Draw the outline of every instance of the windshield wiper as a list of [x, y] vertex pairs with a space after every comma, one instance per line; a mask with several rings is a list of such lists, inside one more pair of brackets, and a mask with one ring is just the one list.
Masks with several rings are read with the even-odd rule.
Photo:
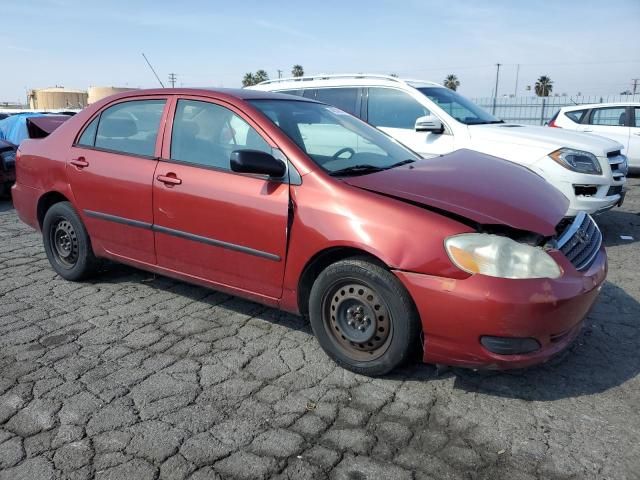
[[365, 174], [369, 173], [373, 173], [390, 169], [411, 163], [416, 161], [412, 159], [407, 159], [395, 163], [391, 165], [383, 167], [366, 164], [360, 164], [351, 166], [331, 172], [330, 175], [334, 176], [349, 175]]
[[373, 173], [385, 170], [386, 168], [381, 167], [368, 164], [359, 164], [355, 165], [336, 170], [329, 173], [331, 176], [352, 175], [365, 174], [369, 173]]
[[469, 125], [477, 125], [496, 124], [500, 124], [505, 123], [504, 120], [494, 120], [492, 121], [471, 122], [467, 124]]
[[384, 168], [386, 171], [386, 169], [390, 169], [415, 162], [416, 160], [411, 159], [407, 159], [395, 163], [389, 166]]

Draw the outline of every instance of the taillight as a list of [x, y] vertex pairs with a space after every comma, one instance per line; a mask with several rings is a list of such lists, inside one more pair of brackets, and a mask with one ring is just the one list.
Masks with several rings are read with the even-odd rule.
[[549, 127], [560, 128], [562, 128], [555, 123], [555, 118], [551, 120], [548, 124]]

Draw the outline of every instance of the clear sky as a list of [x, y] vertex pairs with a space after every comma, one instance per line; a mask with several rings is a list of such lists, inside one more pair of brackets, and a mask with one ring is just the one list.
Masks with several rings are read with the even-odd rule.
[[0, 42], [1, 48], [0, 101], [24, 100], [26, 89], [58, 85], [84, 89], [91, 85], [154, 87], [158, 84], [140, 54], [145, 52], [165, 83], [170, 72], [178, 74], [178, 86], [239, 86], [244, 73], [263, 68], [274, 78], [279, 68], [288, 75], [293, 64], [300, 63], [307, 74], [351, 72], [389, 73], [441, 82], [448, 73], [455, 73], [461, 81], [460, 92], [471, 97], [492, 96], [497, 61], [502, 63], [499, 94], [515, 93], [516, 65], [521, 63], [517, 94], [526, 95], [525, 86], [533, 84], [538, 76], [546, 74], [554, 80], [554, 93], [616, 94], [631, 87], [631, 78], [640, 78], [640, 0], [544, 0], [530, 1], [508, 0], [379, 0], [358, 1], [340, 0], [299, 1], [111, 0], [0, 0]]

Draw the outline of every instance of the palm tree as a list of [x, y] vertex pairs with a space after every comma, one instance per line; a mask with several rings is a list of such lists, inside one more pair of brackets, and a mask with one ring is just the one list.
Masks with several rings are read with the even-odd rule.
[[254, 85], [257, 83], [253, 74], [254, 73], [249, 72], [244, 75], [242, 82], [243, 87], [246, 87]]
[[254, 75], [255, 84], [265, 81], [269, 79], [268, 75], [266, 71], [261, 69], [261, 70], [256, 71]]
[[300, 77], [304, 76], [304, 70], [302, 66], [298, 64], [294, 65], [292, 68], [291, 74], [292, 72], [293, 77]]
[[453, 74], [449, 74], [445, 79], [443, 83], [444, 83], [444, 86], [454, 91], [456, 91], [459, 86], [460, 86], [460, 82], [457, 77], [457, 76]]
[[548, 97], [552, 93], [553, 89], [553, 82], [548, 76], [544, 75], [539, 77], [535, 84], [535, 92], [537, 96], [542, 97]]

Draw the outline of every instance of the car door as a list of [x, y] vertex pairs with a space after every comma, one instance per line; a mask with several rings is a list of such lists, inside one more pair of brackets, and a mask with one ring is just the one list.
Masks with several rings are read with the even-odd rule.
[[633, 110], [631, 127], [630, 128], [629, 145], [627, 150], [627, 154], [630, 166], [636, 169], [640, 169], [640, 107], [634, 107]]
[[155, 264], [154, 238], [151, 228], [153, 220], [152, 197], [152, 185], [161, 145], [158, 133], [165, 118], [166, 97], [153, 96], [126, 100], [107, 106], [88, 123], [70, 150], [67, 160], [67, 174], [77, 206], [93, 242], [113, 255], [151, 264]]
[[241, 174], [230, 171], [230, 155], [233, 150], [250, 149], [272, 153], [273, 147], [258, 130], [258, 126], [233, 105], [195, 97], [178, 98], [172, 109], [173, 124], [167, 127], [162, 158], [158, 166], [153, 186], [155, 241], [158, 265], [221, 285], [273, 298], [281, 296], [285, 260], [289, 204], [289, 185], [287, 181], [272, 180], [264, 176]]
[[592, 109], [585, 121], [585, 124], [581, 124], [578, 128], [579, 131], [590, 133], [606, 137], [619, 142], [627, 149], [629, 145], [629, 125], [627, 121], [628, 111], [627, 106], [617, 106], [615, 107], [605, 107]]
[[454, 137], [448, 130], [443, 133], [419, 132], [415, 131], [415, 123], [417, 118], [432, 114], [429, 110], [409, 94], [401, 90], [383, 87], [369, 87], [367, 98], [367, 121], [371, 124], [388, 134], [421, 155], [427, 157], [449, 153], [455, 149]]

